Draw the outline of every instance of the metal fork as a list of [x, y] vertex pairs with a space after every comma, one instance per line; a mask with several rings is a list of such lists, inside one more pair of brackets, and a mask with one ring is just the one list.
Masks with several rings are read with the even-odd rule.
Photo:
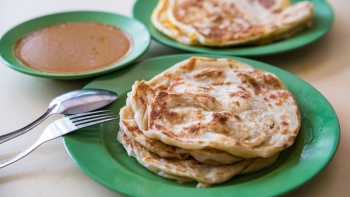
[[97, 111], [73, 115], [62, 118], [55, 121], [46, 127], [44, 131], [36, 142], [25, 150], [17, 155], [4, 161], [0, 161], [0, 169], [24, 157], [34, 150], [43, 143], [69, 133], [78, 129], [109, 121], [117, 119], [115, 115], [108, 110], [101, 110]]

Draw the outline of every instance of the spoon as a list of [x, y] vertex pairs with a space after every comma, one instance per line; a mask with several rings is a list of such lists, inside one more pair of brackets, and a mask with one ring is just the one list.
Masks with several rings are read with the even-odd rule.
[[14, 138], [27, 132], [39, 124], [51, 115], [54, 114], [74, 114], [88, 112], [102, 107], [114, 101], [118, 96], [116, 93], [110, 91], [97, 89], [79, 89], [81, 90], [76, 90], [64, 93], [58, 96], [51, 101], [47, 110], [44, 114], [34, 121], [28, 125], [20, 129], [0, 136], [0, 144]]

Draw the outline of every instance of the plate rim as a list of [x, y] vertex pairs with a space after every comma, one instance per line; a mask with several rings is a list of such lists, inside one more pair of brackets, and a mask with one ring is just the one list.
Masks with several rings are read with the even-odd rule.
[[[245, 58], [230, 56], [219, 56], [222, 57], [229, 57], [238, 60], [242, 60], [247, 61], [251, 63], [258, 63], [262, 65], [269, 66], [269, 68], [286, 74], [290, 77], [295, 78], [300, 81], [304, 84], [308, 85], [308, 88], [312, 88], [314, 92], [317, 92], [319, 97], [321, 97], [327, 105], [328, 110], [332, 111], [335, 120], [333, 129], [336, 131], [334, 136], [336, 140], [333, 143], [332, 149], [329, 153], [328, 158], [324, 159], [324, 163], [315, 171], [313, 175], [305, 178], [292, 186], [289, 186], [287, 190], [276, 192], [265, 192], [266, 195], [279, 195], [287, 193], [299, 187], [309, 181], [325, 168], [333, 158], [336, 151], [339, 143], [340, 133], [340, 128], [339, 121], [337, 117], [336, 113], [333, 108], [329, 102], [320, 92], [305, 81], [294, 75], [288, 72], [276, 67], [258, 61]], [[69, 139], [73, 137], [78, 135], [72, 135], [64, 136], [63, 139], [66, 149], [69, 154], [78, 167], [84, 171], [88, 175], [101, 184], [117, 192], [128, 195], [140, 195], [140, 193], [134, 193], [137, 191], [126, 189], [125, 185], [117, 187], [105, 182], [101, 177], [97, 175], [88, 168], [76, 158], [75, 159], [74, 150], [72, 148], [72, 143], [75, 143]], [[181, 58], [188, 57], [193, 55], [211, 57], [216, 57], [219, 55], [197, 54], [179, 54], [175, 55], [169, 55], [156, 57], [147, 59], [133, 64], [131, 67], [125, 68], [125, 70], [132, 70], [143, 64], [148, 61], [153, 61], [158, 59]], [[109, 80], [113, 80], [113, 76], [120, 73], [111, 73], [111, 74], [98, 78], [94, 80], [87, 84], [84, 88], [89, 88], [92, 84], [92, 86], [97, 83], [106, 79]], [[214, 192], [216, 193], [220, 191], [220, 188], [212, 187], [214, 188], [205, 189], [203, 190]], [[209, 195], [197, 189], [201, 195], [205, 196]], [[190, 192], [192, 188], [186, 188], [183, 190]], [[166, 190], [163, 191], [159, 196], [165, 195]], [[113, 160], [115, 165], [117, 162], [110, 158], [113, 163]], [[145, 180], [136, 180], [140, 183]], [[130, 177], [130, 174], [127, 175], [123, 172], [125, 176]], [[251, 66], [256, 67], [256, 64]], [[102, 149], [103, 144], [100, 144]], [[147, 197], [147, 194], [142, 195]], [[104, 149], [108, 149], [105, 146]], [[150, 179], [149, 182], [153, 182]], [[177, 190], [180, 187], [176, 187]], [[167, 185], [171, 188], [172, 186]], [[148, 183], [149, 185], [153, 183]], [[122, 73], [122, 75], [126, 73]]]
[[[12, 69], [24, 74], [37, 77], [46, 78], [66, 80], [71, 80], [89, 78], [105, 74], [126, 67], [143, 55], [149, 48], [151, 43], [151, 35], [146, 26], [135, 18], [129, 17], [116, 13], [104, 11], [88, 10], [76, 10], [74, 11], [69, 11], [57, 12], [39, 16], [23, 21], [7, 30], [0, 38], [0, 61]], [[61, 23], [70, 22], [78, 22], [76, 21], [85, 22], [99, 22], [115, 26], [126, 32], [133, 42], [132, 50], [124, 57], [119, 61], [105, 68], [93, 71], [81, 73], [67, 74], [52, 73], [42, 72], [28, 67], [18, 60], [13, 53], [13, 48], [17, 40], [18, 40], [29, 33], [48, 26]], [[138, 31], [138, 35], [136, 37], [136, 33], [126, 29], [122, 24], [126, 21], [133, 24], [133, 26], [127, 28], [136, 28], [143, 31]], [[112, 18], [119, 19], [112, 23]], [[83, 19], [82, 16], [87, 16], [91, 15]], [[39, 26], [35, 24], [39, 22]], [[95, 19], [91, 16], [96, 16]], [[13, 36], [14, 33], [17, 36]]]
[[[306, 0], [314, 3], [316, 8], [316, 18], [319, 21], [325, 21], [324, 19], [326, 18], [326, 25], [323, 25], [321, 29], [312, 33], [313, 37], [305, 33], [311, 31], [313, 27], [290, 38], [273, 43], [265, 45], [248, 47], [240, 48], [239, 46], [235, 47], [220, 48], [202, 47], [189, 46], [184, 44], [179, 43], [168, 37], [163, 35], [159, 31], [154, 28], [149, 19], [145, 19], [145, 17], [137, 11], [137, 7], [141, 5], [142, 8], [146, 7], [147, 8], [152, 7], [152, 10], [156, 5], [156, 0], [138, 0], [134, 3], [132, 13], [133, 17], [145, 24], [145, 25], [149, 30], [152, 38], [156, 41], [166, 46], [180, 50], [189, 52], [215, 54], [227, 55], [242, 56], [248, 57], [251, 56], [260, 56], [278, 54], [283, 53], [303, 47], [308, 45], [316, 41], [326, 35], [330, 30], [334, 22], [334, 12], [332, 8], [329, 3], [325, 0]], [[150, 18], [150, 10], [146, 9], [148, 18]], [[152, 5], [150, 6], [145, 6], [142, 4], [146, 2]], [[317, 13], [318, 9], [323, 9], [323, 12], [318, 12]], [[306, 42], [302, 40], [303, 38], [308, 40]], [[304, 1], [302, 0], [294, 0], [297, 1]]]

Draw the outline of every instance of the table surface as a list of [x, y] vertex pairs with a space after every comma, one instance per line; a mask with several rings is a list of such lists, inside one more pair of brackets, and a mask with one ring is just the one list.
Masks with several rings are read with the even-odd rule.
[[[335, 12], [335, 19], [334, 24], [330, 32], [315, 43], [294, 51], [282, 54], [256, 58], [256, 59], [284, 69], [307, 81], [324, 95], [334, 108], [339, 118], [342, 133], [338, 149], [333, 159], [327, 167], [313, 179], [301, 187], [291, 192], [286, 196], [347, 196], [350, 192], [349, 184], [350, 180], [350, 133], [350, 121], [346, 120], [350, 117], [350, 90], [348, 84], [350, 84], [350, 32], [349, 11], [350, 1], [340, 0], [328, 0]], [[67, 153], [61, 139], [56, 139], [45, 144], [20, 161], [0, 170], [0, 196], [4, 197], [15, 196], [83, 196], [87, 197], [94, 196], [122, 196], [94, 181], [77, 167]], [[39, 78], [22, 74], [11, 69], [0, 62], [0, 86], [1, 98], [0, 107], [1, 111], [0, 116], [1, 123], [0, 128], [0, 135], [18, 129], [36, 119], [46, 110], [49, 103], [56, 95], [72, 90], [81, 88], [88, 83], [90, 79], [75, 81], [63, 81]], [[29, 1], [21, 0], [0, 0], [0, 35], [4, 34], [7, 30], [20, 23], [35, 17], [52, 13], [65, 11], [88, 10], [106, 11], [131, 16], [134, 0], [55, 0], [51, 1], [41, 0], [33, 0]], [[0, 145], [0, 160], [4, 159], [18, 153], [36, 140], [44, 128], [52, 121], [61, 117], [61, 115], [53, 115], [29, 133], [8, 142]], [[151, 47], [141, 59], [169, 54], [182, 53], [152, 41]]]

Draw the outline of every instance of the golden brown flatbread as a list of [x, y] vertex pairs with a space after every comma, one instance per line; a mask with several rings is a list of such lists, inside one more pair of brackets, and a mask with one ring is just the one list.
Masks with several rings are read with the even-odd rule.
[[195, 181], [198, 182], [197, 187], [208, 187], [212, 185], [224, 182], [239, 174], [245, 174], [255, 172], [273, 165], [277, 160], [278, 154], [268, 158], [258, 158], [245, 160], [229, 165], [224, 165], [216, 166], [203, 164], [191, 158], [183, 160], [179, 159], [171, 159], [163, 158], [149, 151], [136, 142], [121, 131], [118, 134], [118, 139], [127, 151], [129, 155], [135, 157], [139, 163], [149, 170], [160, 176], [170, 179], [176, 180], [181, 183], [191, 182]]
[[126, 105], [120, 111], [120, 128], [118, 139], [130, 155], [136, 158], [140, 164], [158, 175], [181, 182], [198, 181], [198, 187], [205, 187], [226, 181], [238, 174], [245, 174], [255, 172], [270, 166], [275, 163], [280, 152], [293, 144], [300, 126], [300, 117], [298, 105], [294, 97], [287, 89], [281, 80], [275, 75], [266, 71], [255, 69], [248, 65], [231, 59], [219, 58], [192, 57], [174, 65], [148, 81], [136, 81], [131, 90], [127, 95]]
[[265, 44], [277, 40], [287, 38], [304, 29], [311, 26], [314, 15], [313, 4], [307, 1], [302, 2], [292, 3], [288, 0], [160, 0], [152, 13], [151, 20], [155, 28], [169, 37], [181, 43], [189, 45], [199, 45], [220, 47], [247, 44]]
[[148, 81], [136, 82], [128, 96], [128, 101], [134, 113], [134, 118], [139, 128], [146, 137], [164, 142], [166, 144], [186, 149], [197, 149], [212, 148], [224, 151], [238, 157], [246, 158], [263, 157], [269, 157], [293, 144], [300, 126], [300, 116], [298, 106], [294, 97], [285, 87], [281, 80], [271, 73], [265, 71], [254, 69], [247, 65], [230, 59], [214, 59], [198, 57], [194, 57], [179, 63]]

